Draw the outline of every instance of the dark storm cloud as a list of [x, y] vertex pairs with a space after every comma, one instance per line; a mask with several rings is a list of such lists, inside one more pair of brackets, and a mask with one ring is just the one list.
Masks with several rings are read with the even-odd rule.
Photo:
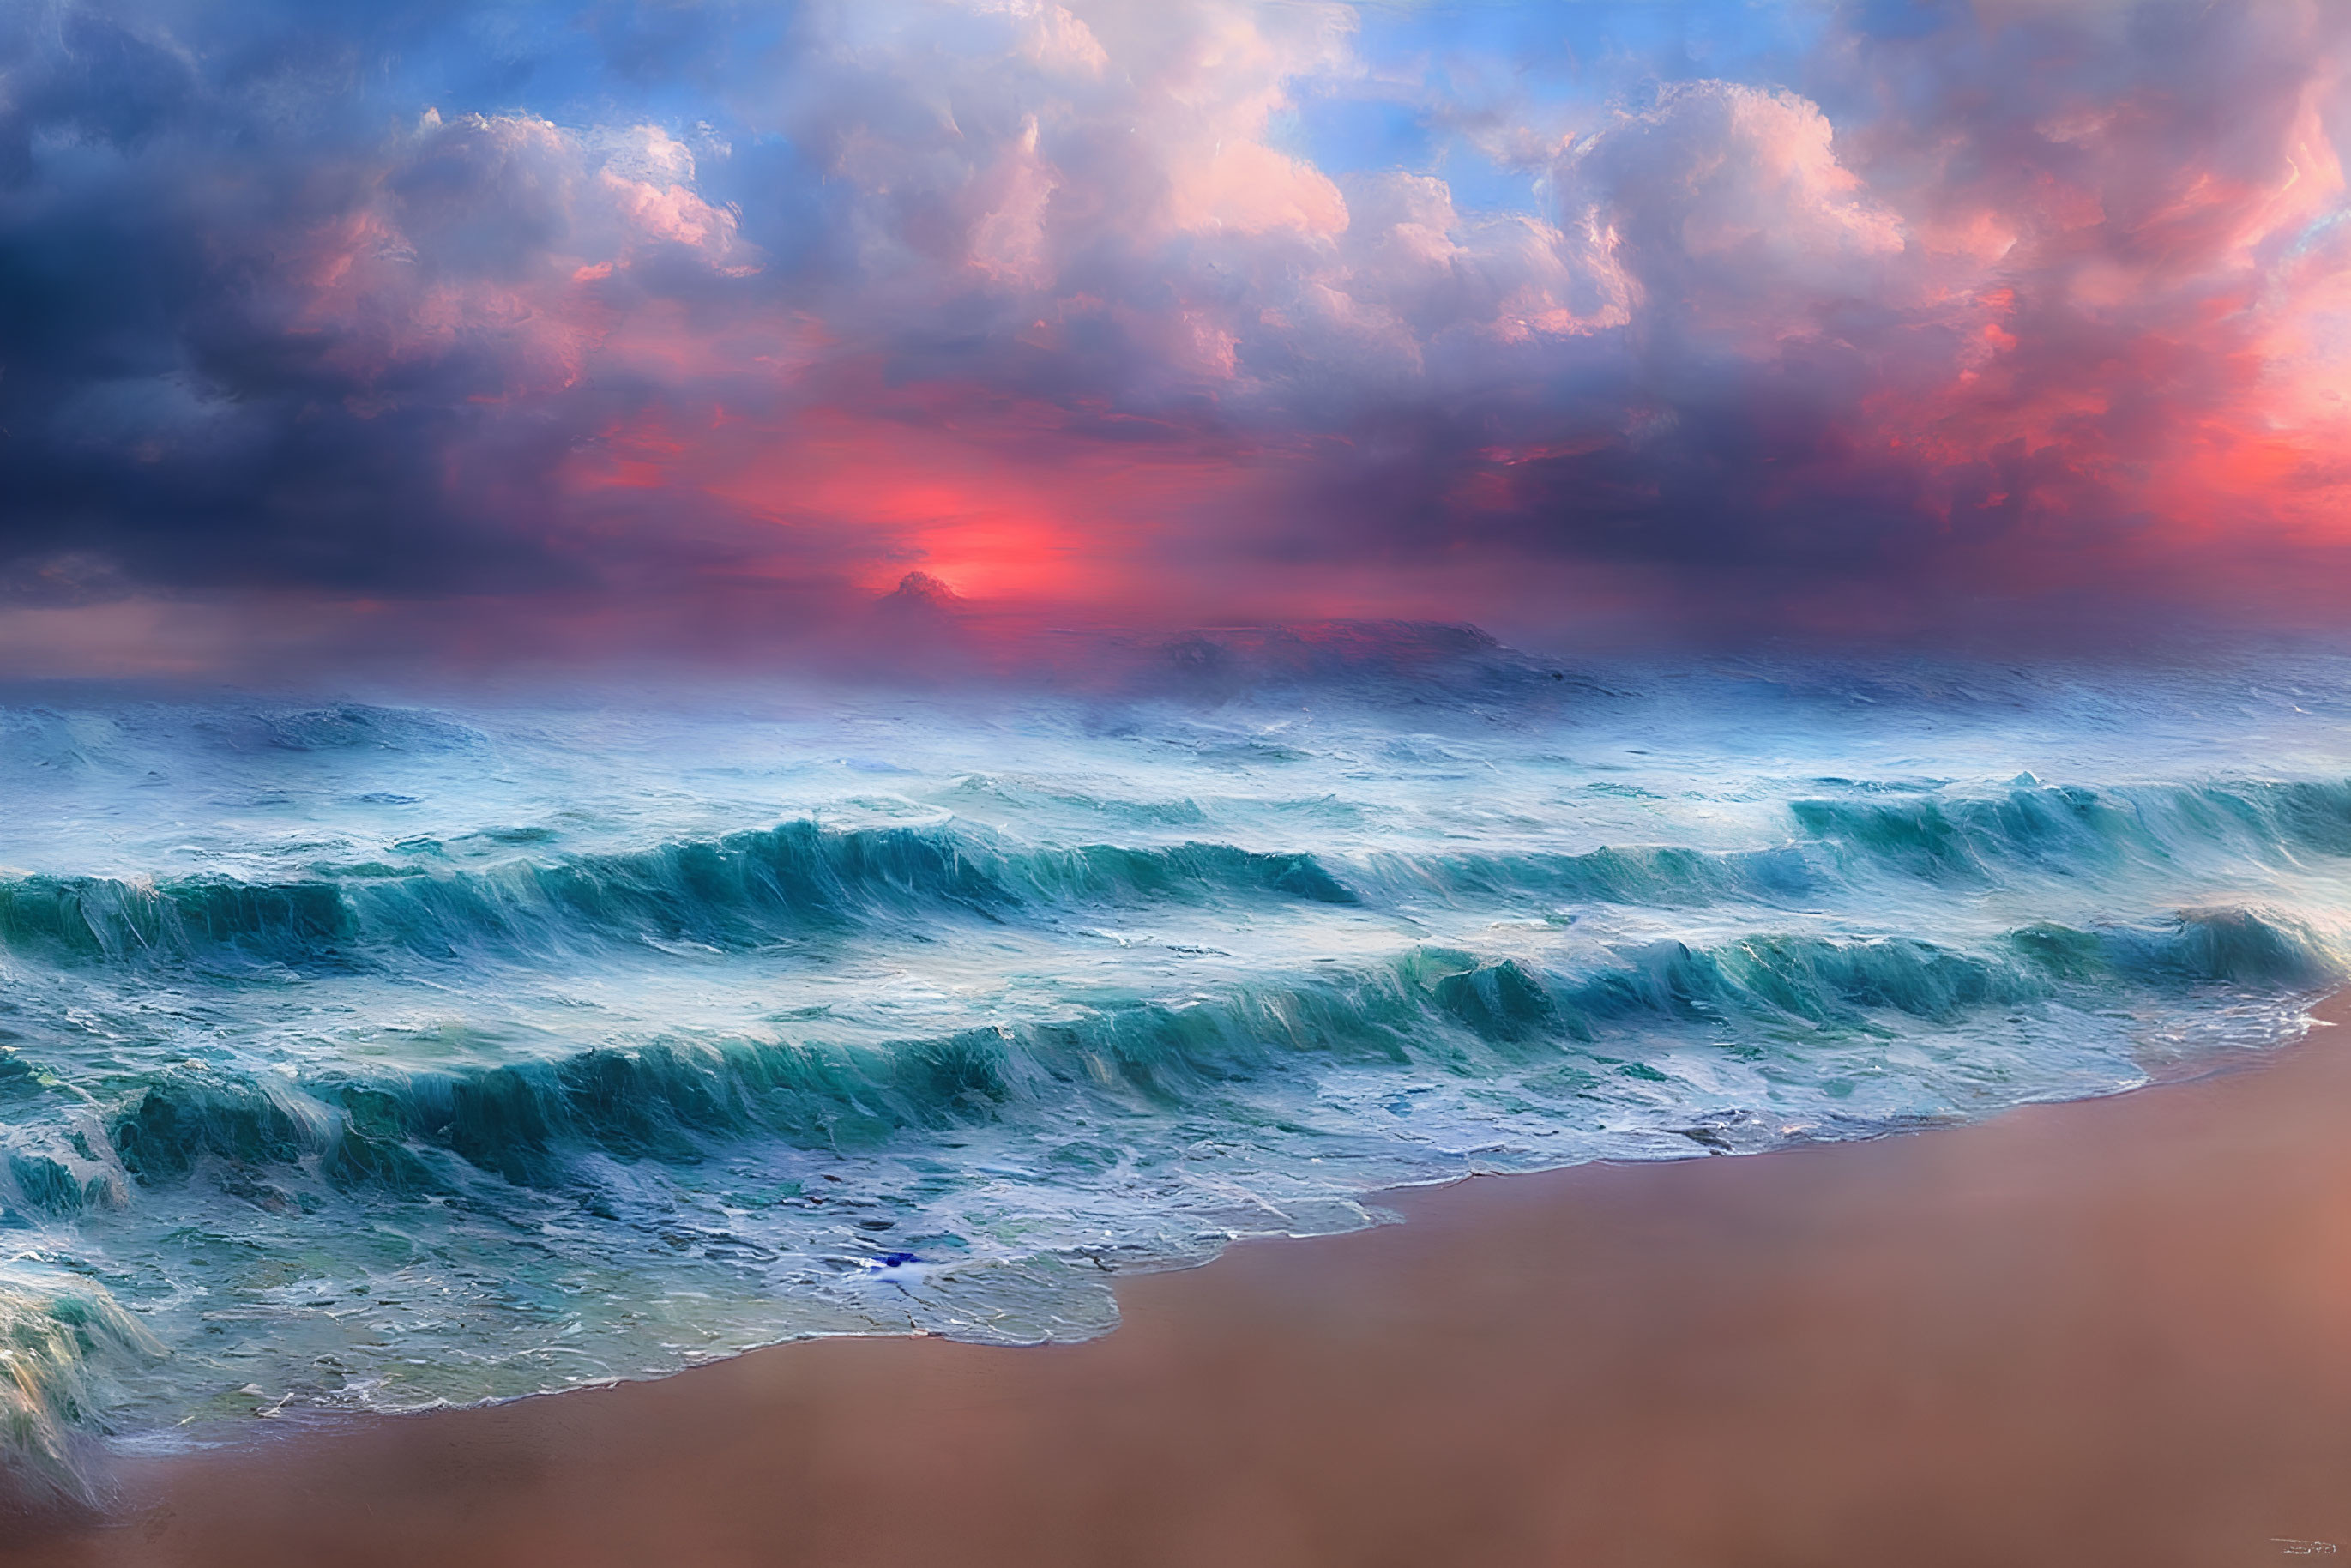
[[[110, 558], [129, 578], [182, 588], [292, 585], [399, 593], [565, 583], [581, 576], [578, 553], [559, 548], [553, 476], [572, 442], [643, 392], [624, 371], [607, 385], [582, 387], [576, 343], [534, 290], [556, 266], [726, 240], [691, 230], [703, 204], [632, 214], [635, 188], [610, 171], [689, 153], [624, 134], [598, 148], [528, 117], [440, 119], [393, 85], [457, 11], [439, 6], [337, 18], [332, 11], [218, 10], [175, 34], [162, 17], [68, 7], [15, 15], [0, 131], [0, 548], [16, 559], [20, 589], [41, 590], [40, 562], [61, 554]], [[653, 253], [613, 291], [638, 299], [689, 297], [717, 274]]]

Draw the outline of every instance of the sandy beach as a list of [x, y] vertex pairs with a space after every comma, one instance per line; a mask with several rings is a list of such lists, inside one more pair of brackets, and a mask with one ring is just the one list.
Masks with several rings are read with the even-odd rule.
[[16, 1525], [10, 1563], [64, 1564], [2250, 1564], [2351, 1549], [2351, 1038], [2322, 1026], [2304, 1043], [2203, 1078], [2100, 1101], [2027, 1108], [1969, 1127], [1742, 1158], [1569, 1170], [1393, 1196], [1408, 1222], [1328, 1239], [1241, 1245], [1207, 1269], [1122, 1281], [1123, 1328], [1089, 1344], [1008, 1350], [921, 1339], [793, 1343], [664, 1380], [420, 1416], [281, 1426], [242, 1448], [121, 1469], [113, 1516], [98, 1524]]

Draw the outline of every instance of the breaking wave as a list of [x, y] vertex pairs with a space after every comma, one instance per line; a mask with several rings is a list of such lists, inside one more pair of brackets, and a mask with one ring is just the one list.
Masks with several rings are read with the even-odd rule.
[[[1083, 1009], [1063, 1019], [871, 1044], [798, 1040], [665, 1041], [488, 1067], [363, 1072], [337, 1068], [302, 1078], [176, 1071], [130, 1096], [105, 1124], [120, 1171], [142, 1190], [183, 1182], [208, 1161], [246, 1186], [272, 1167], [308, 1170], [334, 1186], [420, 1194], [455, 1191], [481, 1175], [526, 1186], [564, 1186], [579, 1153], [691, 1166], [732, 1142], [758, 1138], [835, 1152], [958, 1123], [1065, 1118], [1079, 1099], [1096, 1115], [1182, 1107], [1206, 1091], [1338, 1062], [1378, 1064], [1416, 1075], [1498, 1076], [1540, 1057], [1571, 1061], [1609, 1036], [1662, 1024], [1695, 1024], [1772, 1041], [1771, 1053], [1799, 1059], [1817, 1032], [1869, 1030], [1876, 1014], [1945, 1023], [1976, 1011], [2065, 998], [2095, 1006], [2127, 988], [2318, 988], [2341, 978], [2341, 958], [2307, 926], [2249, 910], [2221, 908], [2142, 927], [2081, 930], [2044, 922], [2012, 931], [1979, 953], [1903, 937], [1853, 942], [1765, 934], [1708, 949], [1669, 940], [1622, 954], [1598, 971], [1560, 976], [1523, 960], [1426, 946], [1354, 976]], [[52, 1218], [120, 1201], [100, 1164], [17, 1152], [9, 1167], [18, 1203]]]
[[[1011, 854], [989, 852], [949, 834], [904, 830], [829, 831], [808, 821], [635, 853], [447, 871], [370, 862], [294, 882], [256, 883], [216, 877], [141, 883], [93, 878], [26, 877], [0, 883], [0, 939], [16, 948], [113, 961], [240, 956], [293, 965], [350, 964], [378, 949], [439, 956], [550, 956], [580, 941], [683, 941], [744, 949], [892, 917], [916, 918], [939, 911], [991, 918], [1043, 903], [1126, 903], [1218, 894], [1257, 895], [1344, 905], [1357, 899], [1310, 854], [1259, 853], [1207, 842], [1146, 851], [1102, 846]], [[442, 846], [429, 841], [403, 845], [414, 860], [431, 861]]]

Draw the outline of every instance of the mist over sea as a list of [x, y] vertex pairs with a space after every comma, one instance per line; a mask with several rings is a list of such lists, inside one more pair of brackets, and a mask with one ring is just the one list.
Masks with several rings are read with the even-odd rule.
[[907, 1331], [1023, 1343], [1109, 1330], [1116, 1270], [1200, 1262], [1235, 1238], [1361, 1227], [1375, 1188], [1595, 1160], [1699, 1157], [1934, 1126], [2026, 1103], [2108, 1093], [2282, 1043], [2351, 955], [2351, 662], [2306, 654], [2164, 672], [1915, 663], [1554, 665], [1475, 637], [1395, 633], [1301, 659], [1230, 636], [1166, 649], [1155, 678], [1086, 690], [640, 687], [570, 697], [16, 692], [0, 717], [0, 1425], [18, 1461], [57, 1469], [86, 1437], [183, 1441], [259, 1413], [480, 1401], [653, 1374], [802, 1334]]

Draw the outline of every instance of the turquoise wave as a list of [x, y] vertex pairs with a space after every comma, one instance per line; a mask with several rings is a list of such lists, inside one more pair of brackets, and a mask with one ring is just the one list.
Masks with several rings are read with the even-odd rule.
[[[1946, 1024], [1977, 1011], [2060, 999], [2095, 1008], [2131, 994], [2206, 987], [2314, 989], [2341, 977], [2342, 958], [2320, 935], [2292, 919], [2234, 907], [2194, 913], [2152, 925], [2085, 930], [2039, 922], [1974, 951], [1905, 938], [1854, 940], [1765, 934], [1703, 949], [1670, 940], [1631, 950], [1595, 972], [1554, 975], [1526, 960], [1426, 946], [1371, 969], [1309, 981], [1246, 984], [1177, 1000], [1133, 999], [1084, 1008], [1063, 1019], [877, 1043], [747, 1040], [592, 1049], [552, 1059], [464, 1069], [332, 1070], [295, 1079], [189, 1069], [130, 1090], [105, 1124], [113, 1159], [137, 1189], [171, 1187], [202, 1170], [247, 1188], [273, 1169], [340, 1187], [446, 1194], [482, 1176], [529, 1187], [569, 1186], [580, 1153], [690, 1166], [733, 1141], [764, 1138], [817, 1150], [870, 1146], [905, 1131], [1010, 1119], [1048, 1124], [1081, 1100], [1101, 1113], [1172, 1111], [1218, 1087], [1337, 1063], [1373, 1064], [1458, 1079], [1499, 1078], [1540, 1059], [1579, 1060], [1613, 1034], [1671, 1024], [1717, 1030], [1724, 1042], [1801, 1059], [1810, 1039], [1874, 1030], [1880, 1015]], [[120, 1200], [102, 1160], [16, 1152], [8, 1166], [17, 1205], [52, 1218]]]
[[[803, 821], [708, 841], [671, 844], [646, 852], [451, 871], [369, 862], [296, 882], [250, 883], [215, 876], [136, 883], [114, 879], [30, 876], [0, 883], [0, 943], [44, 956], [118, 961], [246, 958], [302, 967], [353, 965], [378, 949], [440, 956], [548, 956], [580, 940], [667, 940], [739, 949], [852, 926], [878, 918], [947, 911], [993, 919], [1035, 904], [1136, 902], [1217, 895], [1256, 895], [1340, 905], [1357, 899], [1311, 854], [1257, 852], [1209, 842], [1146, 850], [1099, 846], [1006, 854], [952, 833], [901, 830], [830, 831]], [[426, 841], [404, 847], [429, 862], [441, 846]]]
[[2185, 855], [2234, 852], [2273, 861], [2302, 855], [2351, 856], [2351, 782], [2251, 782], [2109, 792], [2073, 787], [2020, 789], [1991, 799], [1931, 799], [1889, 802], [1867, 800], [1799, 800], [1790, 804], [1800, 828], [1813, 838], [1843, 845], [1885, 867], [1928, 879], [1989, 883], [2018, 866], [2076, 877], [2110, 872], [2130, 862], [2170, 862]]

